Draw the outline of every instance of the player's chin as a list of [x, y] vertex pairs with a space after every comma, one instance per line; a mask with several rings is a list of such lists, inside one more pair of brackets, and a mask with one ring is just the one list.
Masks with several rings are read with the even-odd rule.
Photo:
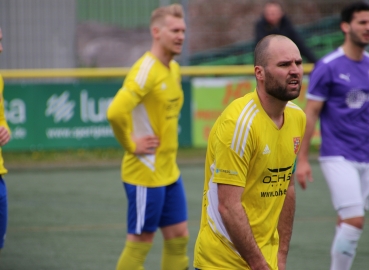
[[300, 93], [300, 88], [289, 92], [289, 94], [290, 100], [292, 100], [298, 97], [299, 97]]
[[175, 54], [180, 54], [182, 51], [182, 45], [179, 46], [178, 44], [176, 47], [175, 45], [172, 49], [172, 53]]
[[295, 85], [292, 87], [288, 87], [288, 94], [291, 98], [292, 99], [297, 98], [300, 94], [301, 87], [298, 83], [297, 85]]

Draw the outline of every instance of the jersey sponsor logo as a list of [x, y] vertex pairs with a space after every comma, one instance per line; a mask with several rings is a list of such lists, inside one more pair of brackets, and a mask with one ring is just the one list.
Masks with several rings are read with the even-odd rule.
[[296, 155], [298, 151], [301, 143], [301, 138], [299, 137], [294, 137], [293, 140], [294, 148], [294, 152]]
[[343, 73], [339, 74], [339, 78], [345, 80], [345, 81], [350, 82], [350, 74], [349, 73], [345, 74], [341, 74]]
[[285, 196], [287, 193], [287, 189], [279, 189], [279, 190], [264, 192], [260, 192], [260, 196], [265, 198], [268, 197], [272, 197]]
[[293, 165], [290, 166], [282, 168], [268, 168], [268, 170], [271, 174], [264, 176], [264, 177], [262, 181], [265, 184], [271, 184], [272, 186], [275, 184], [281, 184], [281, 182], [285, 182], [290, 180], [291, 176], [291, 169]]
[[346, 97], [345, 101], [348, 107], [352, 109], [359, 109], [363, 106], [365, 102], [369, 101], [369, 94], [366, 93], [360, 89], [351, 89], [346, 95]]
[[266, 145], [263, 152], [263, 155], [270, 154], [271, 152], [268, 145]]
[[231, 175], [238, 175], [238, 172], [233, 170], [221, 169], [217, 168], [215, 171], [217, 172], [215, 173], [225, 173]]

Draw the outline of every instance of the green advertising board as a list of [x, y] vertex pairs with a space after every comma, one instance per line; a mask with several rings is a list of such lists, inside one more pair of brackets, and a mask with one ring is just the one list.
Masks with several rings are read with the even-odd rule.
[[[241, 97], [255, 89], [256, 85], [254, 77], [229, 77], [227, 78], [196, 78], [192, 80], [192, 100], [193, 104], [192, 121], [192, 139], [194, 147], [206, 147], [209, 133], [214, 123], [218, 117], [226, 107], [229, 104], [235, 99]], [[299, 98], [292, 101], [303, 109], [306, 103], [305, 94], [308, 82], [306, 77], [304, 80]], [[318, 144], [320, 140], [319, 126], [318, 125], [312, 141], [314, 144]]]
[[[4, 151], [11, 150], [37, 150], [83, 148], [89, 148], [120, 147], [115, 139], [111, 128], [106, 118], [106, 111], [115, 94], [122, 84], [118, 82], [105, 82], [103, 83], [80, 83], [36, 84], [6, 84], [4, 91], [4, 101], [6, 117], [12, 132], [12, 140], [4, 147]], [[185, 102], [181, 114], [179, 136], [179, 142], [181, 146], [191, 146], [190, 93], [190, 82], [184, 82], [183, 87], [185, 91]]]

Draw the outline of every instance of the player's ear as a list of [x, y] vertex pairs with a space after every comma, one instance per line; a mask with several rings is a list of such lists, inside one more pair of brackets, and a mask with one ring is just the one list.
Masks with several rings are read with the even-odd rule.
[[255, 66], [254, 69], [255, 76], [257, 80], [264, 80], [265, 74], [264, 68], [261, 66]]
[[153, 25], [151, 28], [151, 34], [154, 39], [158, 38], [160, 30], [161, 29], [157, 26], [159, 25]]
[[345, 33], [349, 32], [349, 27], [350, 27], [349, 23], [345, 22], [341, 22], [340, 27], [343, 33]]

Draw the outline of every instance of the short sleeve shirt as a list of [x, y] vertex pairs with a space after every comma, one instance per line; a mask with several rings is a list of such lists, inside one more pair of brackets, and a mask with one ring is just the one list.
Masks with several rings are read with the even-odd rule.
[[362, 61], [355, 61], [346, 57], [342, 48], [338, 49], [321, 59], [316, 65], [310, 76], [310, 80], [308, 88], [307, 98], [312, 100], [325, 101], [320, 115], [321, 135], [322, 140], [321, 151], [321, 157], [334, 156], [342, 156], [349, 160], [360, 162], [369, 162], [369, 56], [365, 52]]

